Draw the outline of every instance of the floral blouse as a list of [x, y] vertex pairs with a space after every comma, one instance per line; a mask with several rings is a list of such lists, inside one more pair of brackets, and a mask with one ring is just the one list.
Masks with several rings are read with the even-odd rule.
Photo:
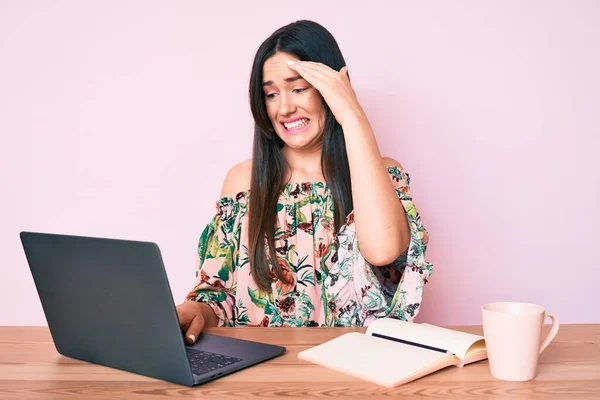
[[234, 197], [223, 197], [217, 203], [217, 213], [203, 231], [198, 244], [197, 286], [186, 296], [186, 301], [206, 302], [214, 310], [221, 326], [361, 326], [370, 324], [375, 318], [390, 317], [412, 321], [417, 314], [422, 300], [423, 288], [432, 273], [433, 266], [423, 258], [429, 238], [413, 203], [409, 188], [410, 176], [397, 166], [389, 166], [387, 171], [408, 218], [411, 234], [410, 246], [397, 260], [386, 266], [371, 266], [361, 255], [352, 211], [337, 234], [333, 231], [333, 198], [326, 183], [312, 182], [285, 185], [277, 206], [278, 215], [275, 234], [276, 255], [284, 273], [291, 278], [292, 284], [287, 284], [275, 279], [270, 293], [258, 289], [251, 275], [248, 253], [248, 210], [249, 190], [239, 193]]

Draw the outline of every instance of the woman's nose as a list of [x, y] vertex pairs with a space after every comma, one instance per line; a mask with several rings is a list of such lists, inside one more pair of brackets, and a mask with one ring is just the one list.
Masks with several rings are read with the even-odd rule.
[[283, 95], [279, 98], [281, 99], [279, 113], [282, 114], [289, 114], [293, 113], [296, 109], [296, 106], [291, 96], [287, 96]]

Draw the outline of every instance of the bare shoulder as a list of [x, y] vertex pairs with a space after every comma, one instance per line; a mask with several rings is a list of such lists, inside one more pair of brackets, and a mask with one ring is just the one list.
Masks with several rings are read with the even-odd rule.
[[387, 167], [392, 166], [396, 166], [401, 169], [403, 169], [403, 166], [396, 160], [390, 157], [382, 157], [383, 166], [387, 168]]
[[252, 159], [248, 159], [233, 166], [228, 172], [225, 178], [221, 194], [221, 197], [229, 196], [233, 197], [240, 192], [248, 190], [250, 187], [252, 164]]

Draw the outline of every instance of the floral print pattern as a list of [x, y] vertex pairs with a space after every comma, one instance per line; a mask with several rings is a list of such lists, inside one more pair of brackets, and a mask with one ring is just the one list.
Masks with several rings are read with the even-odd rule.
[[308, 182], [284, 185], [277, 207], [277, 223], [275, 229], [275, 250], [278, 263], [292, 284], [287, 284], [276, 279], [272, 284], [270, 292], [260, 291], [252, 278], [248, 255], [248, 208], [249, 190], [239, 193], [234, 197], [223, 197], [217, 203], [217, 213], [202, 232], [198, 246], [197, 284], [186, 297], [186, 301], [200, 301], [209, 304], [219, 319], [219, 326], [361, 326], [370, 324], [376, 318], [389, 317], [412, 321], [418, 313], [423, 294], [423, 288], [432, 274], [433, 266], [424, 258], [429, 236], [412, 201], [409, 175], [396, 165], [387, 168], [388, 175], [405, 210], [411, 233], [410, 247], [396, 260], [387, 266], [373, 267], [361, 255], [356, 234], [353, 211], [348, 215], [344, 224], [336, 234], [334, 230], [333, 199], [325, 182]]

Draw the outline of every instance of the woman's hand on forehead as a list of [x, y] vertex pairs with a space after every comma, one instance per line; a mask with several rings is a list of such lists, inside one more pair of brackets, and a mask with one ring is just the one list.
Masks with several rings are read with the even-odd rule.
[[298, 72], [301, 77], [318, 90], [336, 118], [342, 126], [358, 117], [364, 116], [364, 112], [350, 83], [347, 66], [342, 67], [339, 72], [319, 62], [301, 61], [290, 59], [286, 61], [289, 68]]

